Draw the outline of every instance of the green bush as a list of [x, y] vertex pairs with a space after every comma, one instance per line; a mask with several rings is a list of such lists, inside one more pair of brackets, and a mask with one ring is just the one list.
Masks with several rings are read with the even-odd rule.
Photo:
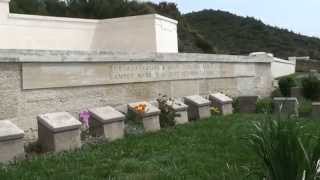
[[294, 78], [291, 76], [287, 76], [282, 78], [279, 80], [279, 87], [282, 95], [286, 97], [289, 97], [290, 95], [290, 91], [292, 87], [296, 86], [296, 82]]
[[299, 102], [299, 116], [306, 117], [307, 117], [311, 116], [312, 112], [312, 102], [309, 100], [304, 99], [300, 99]]
[[166, 95], [161, 95], [160, 93], [158, 100], [157, 98], [158, 105], [159, 103], [159, 108], [161, 112], [159, 117], [160, 121], [160, 124], [161, 128], [171, 127], [175, 125], [175, 117], [176, 117], [180, 116], [168, 105], [169, 102], [174, 103], [174, 100]]
[[315, 100], [319, 99], [320, 95], [320, 80], [316, 77], [312, 75], [310, 75], [307, 77], [302, 79], [303, 94], [305, 98], [309, 99], [310, 100]]
[[319, 178], [319, 173], [317, 172], [320, 155], [320, 143], [319, 138], [303, 132], [303, 126], [293, 119], [274, 119], [268, 118], [254, 123], [254, 132], [249, 136], [249, 142], [250, 146], [261, 160], [265, 168], [263, 168], [264, 174], [267, 180], [314, 180]]
[[256, 112], [258, 113], [271, 114], [273, 110], [273, 106], [272, 99], [270, 98], [266, 98], [262, 99], [258, 99], [256, 107]]

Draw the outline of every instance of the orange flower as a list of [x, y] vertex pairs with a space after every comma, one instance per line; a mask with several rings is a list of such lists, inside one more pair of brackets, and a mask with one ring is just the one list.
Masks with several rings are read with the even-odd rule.
[[137, 112], [141, 113], [145, 113], [146, 109], [147, 104], [146, 106], [146, 104], [140, 104], [134, 107], [134, 108]]

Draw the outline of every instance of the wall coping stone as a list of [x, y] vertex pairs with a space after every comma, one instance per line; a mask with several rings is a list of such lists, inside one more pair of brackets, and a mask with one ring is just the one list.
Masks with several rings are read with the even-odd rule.
[[273, 60], [273, 58], [265, 57], [254, 57], [239, 55], [231, 55], [209, 54], [185, 53], [171, 53], [133, 52], [111, 51], [74, 51], [52, 50], [31, 50], [9, 49], [0, 49], [0, 62], [11, 63], [11, 62], [15, 63], [20, 62], [18, 63], [40, 62], [38, 63], [55, 62], [210, 62], [241, 63], [271, 63]]
[[66, 112], [57, 112], [55, 113], [50, 113], [39, 115], [37, 118], [39, 122], [40, 123], [44, 126], [51, 130], [52, 132], [56, 133], [70, 130], [79, 129], [81, 126], [81, 122], [76, 119], [70, 114]]
[[113, 108], [109, 106], [105, 106], [107, 107], [101, 107], [97, 108], [89, 109], [90, 114], [91, 113], [93, 117], [99, 121], [104, 124], [107, 124], [115, 122], [124, 121], [125, 119], [125, 115], [124, 115], [118, 111]]
[[19, 128], [14, 124], [10, 121], [6, 120], [1, 120], [0, 123], [0, 141], [6, 141], [10, 140], [19, 139], [24, 137], [24, 131]]

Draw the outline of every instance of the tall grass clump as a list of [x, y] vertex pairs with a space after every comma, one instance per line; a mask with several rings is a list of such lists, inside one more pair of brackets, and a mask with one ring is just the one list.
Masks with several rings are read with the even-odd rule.
[[274, 118], [270, 116], [270, 117], [258, 122], [255, 122], [253, 132], [249, 136], [249, 144], [250, 146], [258, 156], [262, 163], [264, 168], [262, 171], [264, 174], [266, 180], [315, 180], [320, 179], [319, 172], [320, 145], [319, 138], [303, 131], [303, 126], [297, 120], [291, 119], [286, 119]]

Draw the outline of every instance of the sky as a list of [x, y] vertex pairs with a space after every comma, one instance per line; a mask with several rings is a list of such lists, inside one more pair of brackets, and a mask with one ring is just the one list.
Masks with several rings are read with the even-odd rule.
[[[298, 33], [310, 36], [320, 37], [320, 0], [166, 0], [167, 1], [173, 2], [177, 3], [180, 10], [184, 13], [206, 9], [218, 9], [227, 11], [238, 15], [254, 17], [263, 21], [264, 23], [275, 26], [288, 29]], [[160, 2], [165, 0], [153, 0], [151, 1], [156, 2]]]

